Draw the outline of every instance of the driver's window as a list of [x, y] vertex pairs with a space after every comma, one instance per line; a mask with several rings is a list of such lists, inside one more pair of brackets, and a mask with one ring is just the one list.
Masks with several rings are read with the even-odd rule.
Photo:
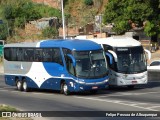
[[68, 72], [74, 75], [74, 69], [72, 61], [67, 55], [66, 58], [66, 65]]

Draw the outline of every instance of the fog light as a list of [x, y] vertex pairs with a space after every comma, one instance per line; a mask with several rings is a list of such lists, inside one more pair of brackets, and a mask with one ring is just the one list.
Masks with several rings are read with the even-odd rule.
[[73, 82], [70, 82], [71, 87], [73, 87]]
[[80, 87], [80, 89], [83, 89], [83, 87]]

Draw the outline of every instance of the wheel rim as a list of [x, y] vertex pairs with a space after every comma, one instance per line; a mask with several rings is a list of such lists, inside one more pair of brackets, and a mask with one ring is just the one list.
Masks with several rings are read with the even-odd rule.
[[64, 94], [67, 94], [68, 90], [68, 88], [66, 84], [64, 84], [63, 88]]
[[17, 89], [20, 90], [21, 88], [21, 82], [19, 80], [17, 83]]
[[25, 82], [23, 82], [23, 88], [25, 92], [27, 89], [27, 83]]

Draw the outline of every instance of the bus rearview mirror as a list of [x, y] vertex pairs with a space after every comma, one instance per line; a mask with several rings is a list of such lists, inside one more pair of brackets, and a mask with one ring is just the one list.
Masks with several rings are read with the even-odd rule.
[[109, 60], [107, 59], [108, 60], [110, 65], [113, 64], [113, 56], [109, 53], [107, 51], [106, 55], [108, 59], [109, 57]]
[[67, 57], [69, 57], [72, 61], [74, 68], [76, 65], [76, 61], [74, 57], [72, 56], [74, 55], [68, 54], [67, 53]]

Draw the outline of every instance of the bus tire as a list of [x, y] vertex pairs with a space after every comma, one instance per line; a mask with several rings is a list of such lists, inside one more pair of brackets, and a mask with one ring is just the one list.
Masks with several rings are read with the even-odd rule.
[[70, 93], [68, 89], [68, 86], [64, 81], [61, 85], [61, 93], [63, 93], [65, 95], [69, 95]]
[[16, 82], [16, 84], [17, 90], [22, 91], [23, 90], [22, 87], [22, 81], [21, 81], [17, 79]]
[[24, 79], [23, 81], [23, 84], [22, 85], [23, 91], [28, 92], [29, 90], [27, 83]]

